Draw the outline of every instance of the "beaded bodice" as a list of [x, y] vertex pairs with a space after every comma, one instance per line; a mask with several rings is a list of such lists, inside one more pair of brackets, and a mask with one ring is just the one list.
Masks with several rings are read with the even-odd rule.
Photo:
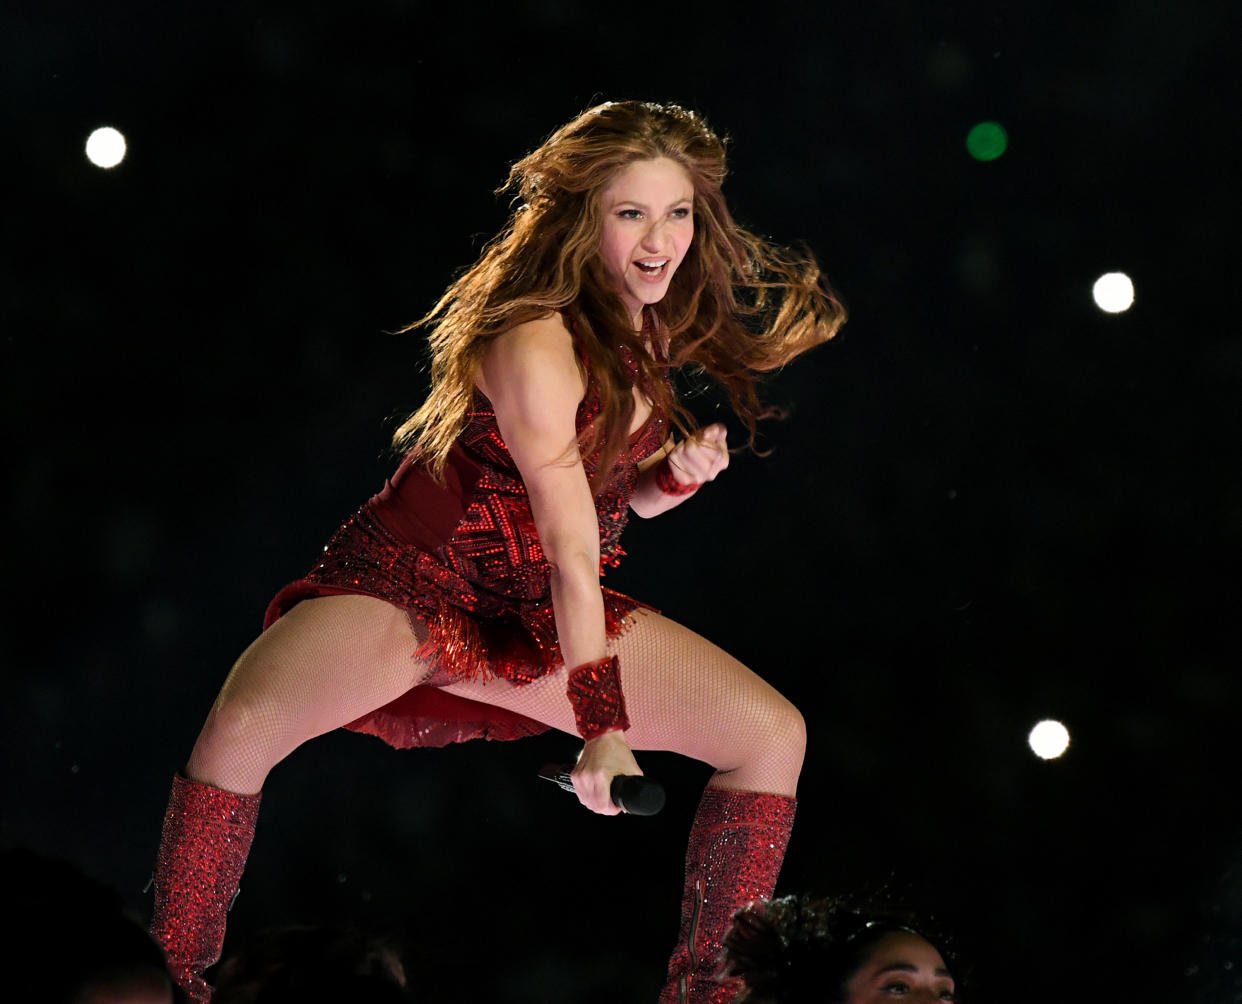
[[[430, 632], [417, 654], [455, 677], [499, 676], [517, 683], [532, 681], [558, 664], [560, 657], [550, 593], [550, 568], [540, 544], [525, 484], [499, 432], [492, 403], [476, 390], [467, 423], [448, 457], [444, 482], [439, 482], [409, 455], [383, 489], [338, 530], [307, 577], [276, 598], [269, 610], [269, 623], [292, 602], [321, 588], [377, 595], [415, 613]], [[594, 499], [599, 526], [601, 566], [617, 564], [623, 552], [618, 544], [638, 478], [638, 464], [661, 449], [669, 431], [666, 417], [657, 412], [631, 436], [602, 481]], [[604, 587], [605, 629], [610, 637], [621, 631], [625, 618], [640, 604]], [[587, 391], [577, 411], [576, 424], [580, 436], [598, 418], [601, 408], [597, 386], [588, 371]], [[583, 457], [586, 474], [598, 483], [599, 454]]]
[[[472, 489], [465, 512], [451, 537], [439, 551], [439, 559], [465, 581], [508, 600], [544, 600], [549, 594], [549, 569], [536, 531], [526, 488], [497, 427], [494, 409], [486, 396], [477, 390], [466, 426], [458, 440], [459, 449], [479, 466], [479, 476]], [[622, 554], [619, 544], [637, 479], [639, 462], [659, 450], [667, 434], [667, 424], [663, 416], [655, 414], [630, 438], [625, 450], [618, 456], [595, 499], [600, 536], [601, 566], [617, 564]], [[599, 414], [600, 404], [593, 381], [588, 381], [588, 391], [578, 408], [576, 426], [580, 435]], [[599, 452], [582, 459], [588, 478], [597, 477]], [[481, 608], [489, 606], [484, 596], [478, 596]]]

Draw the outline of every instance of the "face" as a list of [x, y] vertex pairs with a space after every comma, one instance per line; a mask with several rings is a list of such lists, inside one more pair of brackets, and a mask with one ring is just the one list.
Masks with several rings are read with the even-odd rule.
[[686, 171], [672, 159], [660, 158], [633, 162], [619, 172], [602, 196], [604, 215], [600, 254], [607, 273], [639, 327], [643, 305], [658, 303], [667, 292], [670, 280], [686, 254], [693, 237], [693, 185]]
[[923, 1004], [954, 1000], [954, 982], [939, 952], [922, 937], [910, 932], [893, 932], [881, 938], [867, 959], [847, 984], [847, 1004]]

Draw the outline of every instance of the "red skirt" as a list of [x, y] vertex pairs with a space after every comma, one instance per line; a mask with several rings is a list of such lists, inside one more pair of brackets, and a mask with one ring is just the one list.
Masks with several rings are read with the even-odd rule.
[[[431, 678], [393, 701], [344, 726], [351, 730], [374, 735], [396, 748], [437, 747], [477, 738], [511, 740], [548, 731], [548, 726], [514, 712], [447, 693], [439, 688], [456, 680], [501, 677], [521, 686], [556, 670], [562, 664], [550, 599], [499, 603], [491, 597], [486, 613], [462, 601], [464, 595], [452, 572], [431, 552], [394, 534], [366, 505], [331, 538], [320, 562], [304, 578], [289, 584], [272, 600], [265, 615], [264, 630], [300, 601], [316, 597], [350, 594], [375, 596], [404, 610], [427, 640], [413, 654], [433, 666]], [[634, 612], [647, 605], [605, 587], [605, 625], [609, 638], [622, 634], [632, 622]]]

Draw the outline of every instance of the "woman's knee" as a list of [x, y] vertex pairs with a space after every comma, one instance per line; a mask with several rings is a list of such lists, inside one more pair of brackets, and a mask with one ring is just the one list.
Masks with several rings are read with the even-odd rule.
[[710, 761], [720, 770], [731, 771], [748, 766], [761, 770], [770, 765], [781, 765], [782, 772], [799, 771], [805, 754], [807, 735], [805, 719], [796, 706], [775, 691], [770, 689], [758, 700], [750, 700], [725, 730], [716, 733], [712, 741], [718, 756]]
[[807, 726], [805, 718], [797, 707], [791, 703], [789, 706], [791, 713], [790, 727], [792, 740], [800, 751], [805, 752], [807, 741]]
[[796, 757], [799, 765], [804, 757], [807, 743], [807, 728], [805, 718], [794, 704], [783, 697], [779, 696], [768, 713], [770, 717], [766, 729], [769, 748], [789, 758]]
[[789, 795], [795, 794], [805, 755], [807, 736], [805, 719], [795, 705], [774, 692], [756, 709], [747, 726], [736, 735], [728, 753], [713, 763], [718, 771], [715, 783], [718, 787], [763, 791]]
[[236, 764], [265, 764], [264, 773], [288, 752], [287, 722], [282, 722], [280, 703], [267, 694], [252, 666], [248, 665], [252, 657], [249, 651], [238, 660], [207, 715], [186, 768], [193, 779], [228, 788], [232, 787], [227, 781]]
[[214, 747], [255, 749], [274, 739], [279, 732], [283, 731], [278, 725], [271, 702], [246, 694], [234, 694], [226, 696], [222, 694], [210, 710], [200, 735]]

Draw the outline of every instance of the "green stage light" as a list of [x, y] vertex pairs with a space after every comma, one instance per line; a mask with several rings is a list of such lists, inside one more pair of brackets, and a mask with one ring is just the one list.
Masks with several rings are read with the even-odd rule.
[[1003, 155], [1008, 146], [1008, 137], [1005, 129], [997, 122], [986, 121], [976, 125], [969, 131], [966, 141], [967, 149], [971, 156], [980, 161], [992, 161]]

